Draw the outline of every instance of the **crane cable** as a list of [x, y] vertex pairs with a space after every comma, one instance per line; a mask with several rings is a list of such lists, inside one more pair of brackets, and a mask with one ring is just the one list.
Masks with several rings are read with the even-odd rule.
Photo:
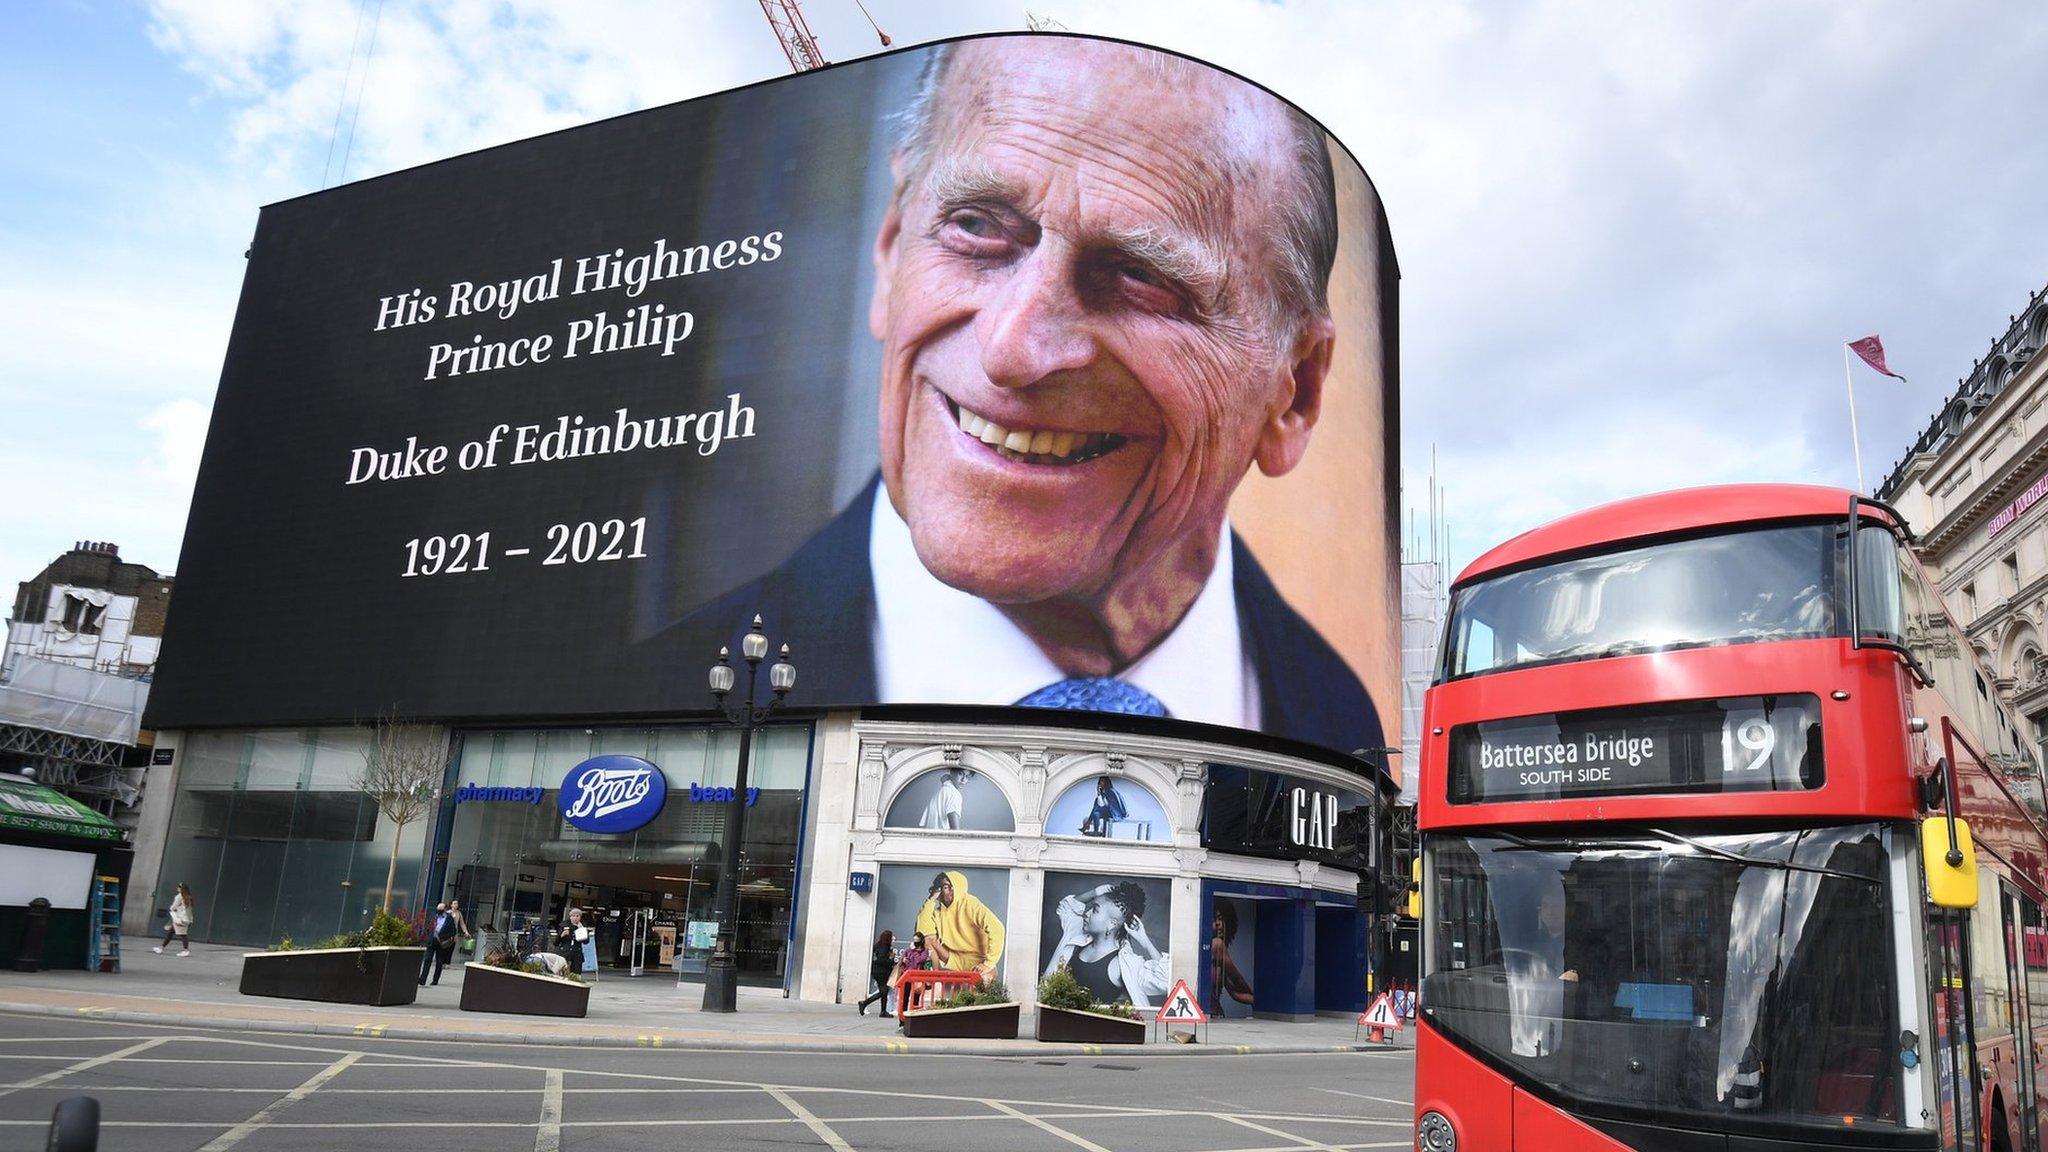
[[862, 0], [855, 0], [856, 5], [870, 24], [871, 28], [877, 33], [882, 48], [888, 48], [892, 46], [893, 42], [890, 36], [880, 28], [866, 8]]
[[[330, 134], [330, 140], [323, 168], [321, 188], [329, 187], [330, 172], [334, 175], [334, 184], [345, 182], [346, 172], [352, 152], [353, 141], [367, 84], [367, 77], [381, 23], [381, 15], [385, 0], [377, 0], [367, 50], [360, 52], [362, 60], [361, 82], [356, 84], [354, 110], [349, 109], [349, 90], [356, 77], [356, 63], [362, 41], [361, 25], [364, 12], [371, 0], [359, 0], [356, 22], [352, 36], [350, 57]], [[344, 112], [348, 113], [350, 127], [343, 149], [342, 163], [338, 173], [333, 171], [333, 154], [340, 137], [339, 128]]]
[[341, 168], [337, 176], [337, 183], [345, 182], [347, 169], [350, 161], [355, 133], [367, 87], [367, 77], [374, 58], [374, 52], [381, 23], [381, 14], [385, 0], [378, 0], [367, 50], [364, 59], [362, 79], [358, 86], [355, 110], [351, 114], [349, 135], [345, 144]]

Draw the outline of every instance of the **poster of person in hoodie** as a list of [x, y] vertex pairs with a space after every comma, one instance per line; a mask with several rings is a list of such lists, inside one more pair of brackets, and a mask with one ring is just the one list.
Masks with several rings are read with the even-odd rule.
[[981, 868], [944, 868], [930, 865], [888, 864], [879, 869], [876, 930], [890, 929], [899, 940], [911, 941], [921, 933], [935, 969], [977, 973], [985, 977], [1000, 976], [1007, 932], [1005, 925], [1009, 879], [1008, 870]]
[[1170, 955], [1166, 947], [1171, 932], [1171, 890], [1167, 879], [1049, 872], [1046, 876], [1041, 934], [1041, 976], [1048, 976], [1063, 966], [1102, 1003], [1128, 1003], [1139, 1009], [1154, 1009], [1172, 988]]

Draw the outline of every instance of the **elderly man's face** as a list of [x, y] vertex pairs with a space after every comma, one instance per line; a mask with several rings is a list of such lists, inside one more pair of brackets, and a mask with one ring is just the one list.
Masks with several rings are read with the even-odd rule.
[[879, 233], [872, 329], [885, 346], [880, 429], [883, 471], [891, 499], [909, 524], [920, 560], [943, 581], [1002, 604], [1107, 596], [1127, 576], [1165, 571], [1187, 587], [1207, 577], [1228, 498], [1253, 462], [1277, 476], [1298, 461], [1317, 413], [1332, 331], [1326, 316], [1276, 326], [1274, 223], [1293, 186], [1284, 178], [1290, 127], [1276, 102], [1228, 77], [1191, 68], [1162, 73], [1133, 66], [1134, 50], [1107, 44], [965, 45], [950, 62], [928, 165], [898, 174], [907, 183]]

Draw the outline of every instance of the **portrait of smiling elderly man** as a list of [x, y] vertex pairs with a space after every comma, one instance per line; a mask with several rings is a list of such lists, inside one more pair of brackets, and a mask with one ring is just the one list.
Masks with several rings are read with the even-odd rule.
[[1024, 704], [1179, 717], [1265, 731], [1345, 749], [1383, 743], [1377, 714], [1356, 675], [1281, 595], [1226, 521], [1232, 495], [1251, 472], [1285, 475], [1309, 452], [1338, 335], [1326, 297], [1338, 243], [1336, 196], [1326, 136], [1306, 117], [1260, 89], [1208, 67], [1126, 44], [1006, 37], [939, 48], [928, 58], [891, 164], [895, 193], [874, 240], [875, 283], [867, 324], [882, 348], [879, 481], [776, 570], [700, 609], [650, 642], [667, 669], [694, 668], [759, 610], [773, 638], [810, 638], [798, 655], [800, 697], [833, 702]]

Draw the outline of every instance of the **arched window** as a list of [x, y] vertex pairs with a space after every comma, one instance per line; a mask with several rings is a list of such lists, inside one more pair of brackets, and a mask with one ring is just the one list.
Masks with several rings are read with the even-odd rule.
[[1013, 832], [1016, 826], [1007, 797], [985, 774], [956, 764], [928, 771], [912, 779], [893, 799], [884, 822], [884, 827], [944, 831]]
[[1142, 842], [1170, 842], [1173, 833], [1163, 805], [1147, 788], [1121, 775], [1104, 774], [1080, 780], [1066, 789], [1049, 809], [1044, 829], [1047, 835], [1073, 835]]

